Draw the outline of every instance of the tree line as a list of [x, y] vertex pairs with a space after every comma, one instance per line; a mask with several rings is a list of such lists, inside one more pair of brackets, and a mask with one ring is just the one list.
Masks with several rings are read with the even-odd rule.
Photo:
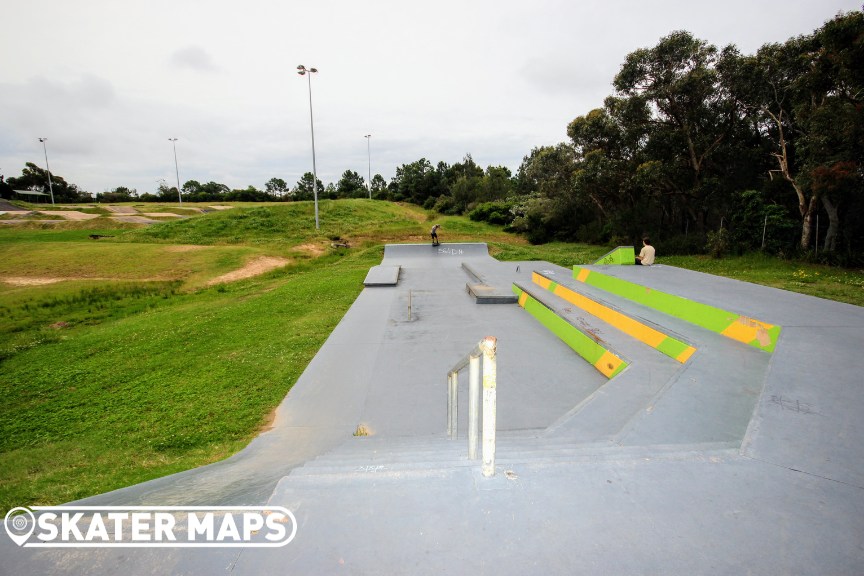
[[[369, 186], [357, 172], [346, 170], [338, 182], [325, 186], [317, 180], [319, 198], [330, 199], [363, 197], [415, 203], [443, 214], [469, 214], [471, 218], [502, 224], [538, 243], [554, 240], [632, 244], [649, 234], [666, 254], [759, 249], [791, 255], [819, 253], [846, 263], [861, 263], [864, 240], [864, 18], [862, 11], [841, 13], [810, 34], [764, 45], [753, 55], [742, 54], [733, 44], [721, 49], [684, 31], [671, 32], [654, 46], [629, 53], [613, 80], [614, 93], [605, 98], [603, 106], [576, 117], [567, 126], [568, 141], [535, 148], [524, 158], [515, 176], [504, 166], [479, 167], [469, 155], [453, 165], [421, 159], [398, 167], [390, 183], [377, 173]], [[271, 178], [262, 191], [252, 186], [238, 191], [216, 182], [187, 181], [181, 189], [185, 201], [301, 201], [313, 198], [313, 174], [307, 172], [292, 188], [281, 178]], [[120, 188], [96, 195], [102, 201], [146, 200], [176, 201], [177, 189], [161, 182], [155, 194]], [[29, 162], [20, 178], [8, 178], [13, 188], [45, 186], [47, 173]], [[54, 175], [55, 197], [68, 202], [81, 191]]]
[[864, 14], [858, 11], [839, 15], [810, 34], [763, 46], [754, 55], [742, 55], [734, 45], [720, 49], [682, 30], [663, 37], [656, 46], [629, 53], [612, 83], [616, 92], [606, 98], [602, 107], [575, 118], [567, 125], [568, 142], [535, 148], [524, 160], [514, 180], [515, 195], [475, 209], [475, 217], [509, 218], [508, 225], [538, 243], [554, 239], [631, 244], [647, 233], [662, 243], [666, 252], [686, 252], [765, 249], [775, 253], [812, 253], [817, 248], [838, 261], [861, 264], [864, 238]]
[[[292, 189], [282, 178], [270, 178], [262, 191], [251, 185], [243, 189], [233, 189], [224, 184], [212, 181], [204, 183], [194, 180], [188, 180], [181, 187], [182, 199], [191, 202], [244, 201], [255, 202], [300, 201], [313, 199], [313, 174], [309, 172], [301, 177]], [[68, 184], [65, 179], [52, 172], [50, 176], [55, 201], [64, 202], [168, 202], [177, 201], [179, 197], [176, 186], [169, 186], [164, 180], [160, 180], [155, 193], [148, 192], [140, 193], [135, 189], [122, 186], [93, 195], [72, 184]], [[50, 188], [48, 171], [28, 161], [20, 177], [0, 178], [0, 198], [15, 199], [17, 191], [45, 192]], [[358, 172], [347, 170], [337, 183], [324, 186], [320, 179], [316, 180], [319, 198], [332, 199], [369, 197], [370, 190]], [[376, 195], [388, 185], [379, 173], [372, 178], [371, 194]]]

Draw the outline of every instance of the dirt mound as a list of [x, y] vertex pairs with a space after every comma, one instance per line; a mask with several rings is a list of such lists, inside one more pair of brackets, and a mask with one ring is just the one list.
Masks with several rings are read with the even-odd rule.
[[99, 218], [100, 214], [92, 214], [71, 210], [40, 210], [39, 213], [45, 215], [61, 217], [68, 220], [81, 221]]
[[206, 284], [209, 285], [231, 282], [259, 275], [284, 266], [290, 263], [288, 259], [277, 257], [270, 257], [262, 256], [251, 261], [241, 268], [213, 279]]
[[307, 243], [307, 244], [298, 245], [294, 249], [300, 252], [306, 253], [314, 257], [318, 257], [324, 255], [326, 251], [325, 247], [321, 244]]
[[172, 245], [174, 246], [169, 246], [164, 249], [168, 252], [179, 253], [195, 251], [201, 250], [207, 248], [207, 246], [199, 245]]
[[0, 278], [0, 282], [15, 286], [33, 286], [50, 284], [60, 282], [64, 280], [63, 278], [42, 278], [34, 277], [30, 278], [26, 277], [5, 277]]

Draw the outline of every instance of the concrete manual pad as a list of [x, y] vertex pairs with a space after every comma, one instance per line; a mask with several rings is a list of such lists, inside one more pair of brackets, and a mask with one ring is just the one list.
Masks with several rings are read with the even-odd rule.
[[[496, 262], [483, 244], [387, 245], [381, 266], [402, 268], [398, 285], [365, 288], [280, 406], [273, 429], [224, 462], [88, 499], [78, 504], [269, 504], [286, 506], [298, 519], [297, 537], [287, 546], [275, 549], [43, 550], [17, 548], [9, 538], [0, 537], [0, 573], [125, 574], [181, 573], [186, 574], [583, 574], [858, 575], [864, 571], [864, 406], [859, 356], [864, 346], [864, 309], [663, 265], [590, 267], [649, 287], [783, 325], [783, 331], [772, 355], [607, 294], [602, 297], [620, 312], [646, 318], [699, 348], [687, 365], [679, 368], [655, 350], [636, 350], [637, 343], [588, 317], [582, 319], [627, 351], [634, 364], [628, 378], [607, 380], [518, 306], [477, 306], [466, 290], [465, 262], [486, 281], [531, 283], [531, 270], [547, 270], [566, 278], [570, 271], [544, 262]], [[446, 372], [486, 334], [498, 337], [498, 464], [494, 478], [481, 477], [479, 462], [468, 461], [465, 437], [467, 376], [460, 377], [459, 438], [446, 439]], [[620, 418], [625, 413], [623, 430], [610, 438], [591, 436], [592, 425], [578, 420], [580, 413], [601, 425], [605, 416]], [[371, 442], [352, 437], [359, 424], [367, 425]]]
[[398, 284], [400, 268], [399, 266], [375, 266], [370, 269], [364, 281], [364, 286], [392, 286]]

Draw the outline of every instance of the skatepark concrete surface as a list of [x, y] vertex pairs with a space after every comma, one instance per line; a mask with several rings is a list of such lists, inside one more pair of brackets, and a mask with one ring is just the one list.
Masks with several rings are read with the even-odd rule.
[[[0, 574], [649, 574], [864, 575], [864, 407], [864, 308], [666, 266], [590, 266], [586, 268], [784, 327], [773, 355], [573, 280], [572, 271], [546, 262], [498, 262], [489, 256], [486, 244], [388, 245], [381, 265], [370, 271], [365, 288], [278, 409], [274, 428], [255, 439], [244, 451], [222, 462], [80, 501], [76, 505], [270, 505], [287, 507], [297, 518], [296, 538], [281, 548], [20, 549], [8, 538], [0, 536]], [[610, 381], [506, 296], [514, 282], [530, 287], [533, 270], [698, 348], [688, 362], [681, 364], [548, 293], [544, 304], [609, 345], [630, 365]], [[459, 438], [446, 438], [447, 371], [487, 335], [497, 336], [497, 473], [489, 479], [480, 474], [480, 461], [467, 459], [467, 375], [460, 377]], [[353, 436], [361, 425], [370, 435]]]

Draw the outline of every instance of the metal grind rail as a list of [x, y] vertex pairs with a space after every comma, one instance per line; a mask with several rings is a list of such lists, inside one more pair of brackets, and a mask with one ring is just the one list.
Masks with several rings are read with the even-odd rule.
[[496, 395], [497, 361], [496, 355], [497, 339], [492, 336], [487, 336], [465, 357], [456, 364], [448, 373], [448, 415], [447, 432], [449, 438], [455, 439], [458, 431], [458, 373], [467, 366], [469, 367], [468, 428], [469, 459], [477, 459], [478, 431], [481, 419], [480, 404], [481, 365], [482, 358], [482, 470], [483, 476], [490, 477], [495, 474], [496, 416], [497, 399]]

